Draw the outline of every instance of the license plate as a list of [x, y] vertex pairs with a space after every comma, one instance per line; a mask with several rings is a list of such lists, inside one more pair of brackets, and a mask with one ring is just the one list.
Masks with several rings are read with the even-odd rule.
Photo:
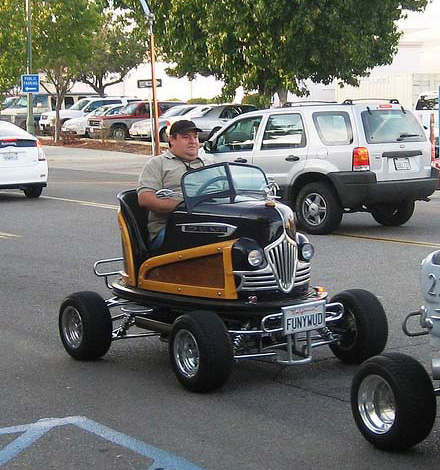
[[401, 157], [397, 158], [394, 158], [394, 162], [395, 168], [397, 171], [404, 170], [410, 170], [411, 168], [409, 159], [406, 157]]
[[4, 162], [5, 161], [17, 161], [18, 159], [18, 153], [12, 152], [7, 152], [9, 153], [4, 153], [2, 154]]
[[285, 307], [281, 308], [284, 314], [283, 323], [284, 334], [288, 335], [321, 328], [325, 326], [325, 301], [317, 301], [303, 304]]

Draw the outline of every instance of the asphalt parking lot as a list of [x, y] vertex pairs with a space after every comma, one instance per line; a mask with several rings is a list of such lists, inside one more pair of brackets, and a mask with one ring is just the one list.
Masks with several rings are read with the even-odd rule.
[[[363, 440], [352, 420], [349, 401], [350, 384], [357, 367], [341, 364], [327, 348], [318, 349], [313, 364], [290, 368], [263, 362], [247, 362], [236, 365], [230, 380], [223, 389], [211, 394], [193, 394], [183, 389], [176, 381], [168, 361], [167, 345], [156, 339], [115, 342], [103, 360], [92, 362], [75, 362], [64, 351], [58, 337], [57, 315], [61, 300], [72, 291], [93, 290], [106, 297], [110, 296], [102, 280], [93, 276], [92, 265], [98, 259], [120, 256], [120, 241], [117, 220], [117, 192], [134, 187], [146, 157], [123, 153], [46, 147], [50, 170], [49, 185], [38, 200], [28, 200], [16, 191], [0, 191], [0, 252], [4, 274], [0, 289], [2, 301], [2, 325], [0, 332], [1, 413], [0, 418], [0, 468], [8, 470], [74, 469], [227, 470], [288, 470], [295, 468], [322, 470], [332, 467], [345, 470], [436, 468], [440, 441], [438, 420], [430, 437], [412, 451], [391, 454], [375, 450]], [[348, 214], [335, 235], [310, 237], [317, 250], [312, 269], [312, 284], [326, 286], [331, 295], [349, 288], [365, 288], [376, 294], [383, 304], [388, 317], [390, 333], [387, 349], [411, 354], [430, 368], [431, 351], [426, 338], [406, 338], [399, 327], [404, 314], [418, 309], [422, 301], [419, 289], [419, 262], [430, 252], [440, 248], [440, 194], [435, 193], [430, 203], [418, 202], [414, 217], [404, 227], [388, 228], [379, 226], [369, 214]]]

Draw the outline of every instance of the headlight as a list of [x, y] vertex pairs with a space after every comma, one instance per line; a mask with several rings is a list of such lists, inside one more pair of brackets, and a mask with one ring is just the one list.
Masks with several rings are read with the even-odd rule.
[[263, 262], [263, 254], [261, 250], [255, 249], [251, 250], [248, 254], [248, 261], [251, 266], [255, 267], [260, 266]]
[[301, 259], [305, 261], [309, 261], [313, 258], [314, 254], [314, 248], [312, 244], [310, 243], [305, 243], [299, 246], [300, 255]]

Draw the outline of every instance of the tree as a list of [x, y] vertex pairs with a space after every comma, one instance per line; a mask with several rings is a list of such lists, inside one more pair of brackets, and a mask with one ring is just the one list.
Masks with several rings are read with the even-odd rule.
[[[152, 9], [156, 16], [155, 29], [156, 41], [163, 60], [174, 63], [173, 72], [176, 76], [213, 75], [224, 82], [224, 96], [232, 95], [237, 87], [243, 86], [246, 91], [255, 90], [269, 97], [276, 91], [287, 90], [301, 95], [307, 92], [303, 83], [306, 79], [327, 84], [335, 79], [348, 84], [357, 84], [357, 77], [366, 75], [370, 69], [376, 66], [390, 63], [396, 51], [400, 35], [395, 22], [404, 15], [406, 10], [423, 10], [428, 0], [292, 0], [223, 0], [219, 3], [208, 0], [191, 0], [177, 1], [151, 0]], [[114, 0], [117, 5], [131, 8], [140, 19], [140, 12], [136, 0]]]
[[147, 54], [147, 44], [148, 38], [147, 34], [131, 21], [129, 17], [123, 14], [116, 15], [107, 13], [105, 22], [100, 30], [93, 38], [93, 54], [90, 55], [83, 64], [83, 70], [79, 77], [79, 80], [91, 86], [98, 94], [103, 95], [107, 86], [122, 82], [127, 73], [142, 62]]
[[33, 32], [34, 56], [34, 69], [44, 73], [45, 79], [41, 85], [49, 91], [47, 85], [51, 84], [55, 88], [56, 102], [56, 112], [55, 141], [58, 141], [60, 129], [59, 112], [65, 95], [72, 87], [76, 78], [82, 70], [84, 62], [93, 54], [93, 38], [99, 30], [102, 22], [101, 8], [92, 0], [41, 0], [35, 2], [33, 15], [34, 19]]
[[0, 3], [0, 95], [4, 94], [20, 82], [20, 76], [25, 72], [26, 62], [26, 24], [24, 2], [21, 0], [3, 0]]

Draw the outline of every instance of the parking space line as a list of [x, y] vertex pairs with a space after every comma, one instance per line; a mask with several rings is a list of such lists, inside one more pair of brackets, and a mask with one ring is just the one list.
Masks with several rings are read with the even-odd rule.
[[6, 435], [22, 433], [20, 436], [0, 450], [0, 466], [15, 459], [19, 454], [30, 446], [46, 433], [56, 428], [72, 425], [91, 433], [115, 444], [130, 450], [149, 459], [153, 460], [153, 464], [144, 470], [206, 470], [189, 461], [164, 451], [158, 448], [107, 427], [85, 417], [79, 416], [74, 417], [42, 419], [34, 423], [9, 427], [5, 428], [0, 428], [0, 435]]
[[334, 236], [335, 235], [342, 237], [363, 239], [388, 243], [401, 244], [419, 246], [434, 248], [440, 248], [440, 243], [435, 243], [420, 241], [411, 240], [397, 239], [382, 237], [376, 237], [364, 235], [354, 234], [349, 234], [334, 232]]
[[41, 196], [41, 198], [46, 199], [55, 200], [74, 203], [82, 205], [87, 206], [97, 207], [107, 209], [118, 210], [119, 206], [109, 204], [92, 202], [93, 201], [87, 201], [72, 199], [56, 197], [46, 196]]
[[15, 234], [11, 233], [4, 232], [0, 232], [0, 239], [7, 239], [20, 238], [23, 236]]

